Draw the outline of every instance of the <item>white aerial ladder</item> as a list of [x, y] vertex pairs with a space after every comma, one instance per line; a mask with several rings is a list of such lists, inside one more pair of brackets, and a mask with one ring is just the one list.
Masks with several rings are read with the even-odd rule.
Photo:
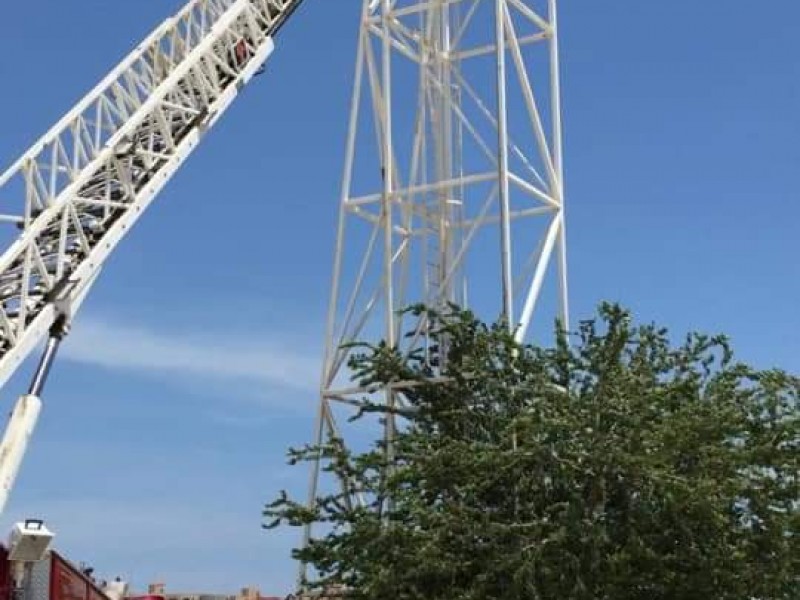
[[67, 332], [72, 318], [109, 255], [249, 80], [257, 74], [273, 49], [273, 37], [303, 0], [191, 0], [178, 14], [166, 20], [0, 177], [0, 248], [5, 248], [0, 256], [0, 388], [43, 339], [48, 339], [28, 393], [17, 400], [0, 446], [0, 514], [6, 503], [41, 408], [40, 396], [61, 339]]

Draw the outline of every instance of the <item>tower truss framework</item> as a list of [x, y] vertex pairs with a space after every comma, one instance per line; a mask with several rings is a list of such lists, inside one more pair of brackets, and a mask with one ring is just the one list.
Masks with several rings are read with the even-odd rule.
[[[320, 444], [328, 435], [348, 441], [343, 415], [356, 409], [366, 396], [390, 403], [403, 402], [394, 389], [366, 389], [352, 382], [347, 367], [351, 342], [380, 339], [405, 351], [425, 346], [425, 322], [398, 312], [413, 303], [435, 306], [450, 302], [472, 309], [486, 319], [505, 317], [520, 342], [553, 327], [542, 316], [546, 314], [568, 323], [567, 274], [559, 68], [556, 0], [363, 0], [340, 207], [315, 441]], [[312, 470], [309, 497], [311, 503], [321, 489], [319, 460]]]

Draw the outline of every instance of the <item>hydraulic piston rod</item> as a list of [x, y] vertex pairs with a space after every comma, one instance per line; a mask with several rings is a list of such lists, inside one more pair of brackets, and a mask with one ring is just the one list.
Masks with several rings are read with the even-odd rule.
[[27, 394], [20, 396], [15, 405], [0, 444], [0, 515], [3, 512], [17, 476], [31, 436], [38, 420], [42, 403], [40, 397], [61, 341], [66, 331], [64, 318], [58, 318], [52, 327], [45, 347], [33, 377]]

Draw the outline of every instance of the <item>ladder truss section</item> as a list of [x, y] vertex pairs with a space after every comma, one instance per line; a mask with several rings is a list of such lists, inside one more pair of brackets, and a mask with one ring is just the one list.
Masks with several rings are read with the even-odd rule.
[[0, 386], [4, 383], [59, 317], [71, 317], [110, 253], [252, 76], [257, 73], [273, 49], [272, 37], [303, 0], [192, 0], [181, 12], [164, 22], [127, 57], [109, 75], [0, 177], [0, 294]]

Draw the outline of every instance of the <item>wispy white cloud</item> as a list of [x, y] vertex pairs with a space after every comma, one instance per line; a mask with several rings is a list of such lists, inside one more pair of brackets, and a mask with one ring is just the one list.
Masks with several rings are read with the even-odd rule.
[[[81, 315], [63, 346], [60, 358], [96, 369], [107, 369], [142, 377], [157, 377], [176, 381], [181, 386], [202, 386], [205, 392], [219, 392], [220, 404], [199, 405], [190, 426], [206, 432], [216, 443], [197, 447], [198, 435], [185, 435], [180, 442], [163, 438], [156, 444], [131, 444], [131, 431], [115, 438], [41, 438], [27, 458], [25, 473], [0, 524], [0, 533], [18, 519], [40, 515], [56, 532], [56, 547], [71, 558], [91, 562], [102, 576], [123, 575], [141, 591], [149, 581], [164, 580], [172, 590], [197, 589], [233, 593], [240, 585], [257, 584], [268, 594], [286, 594], [292, 587], [295, 570], [289, 551], [299, 540], [297, 531], [264, 532], [261, 528], [261, 507], [281, 489], [304, 490], [308, 471], [286, 467], [283, 437], [306, 441], [314, 406], [319, 376], [319, 354], [314, 336], [280, 327], [251, 331], [215, 329], [182, 330]], [[228, 399], [242, 397], [242, 390], [255, 389], [271, 406], [228, 404]], [[120, 410], [138, 411], [135, 404], [119, 403]], [[285, 430], [302, 423], [296, 435]], [[281, 428], [282, 437], [270, 434], [272, 428]], [[146, 429], [133, 434], [147, 440]], [[281, 410], [290, 405], [297, 413]]]
[[137, 371], [174, 376], [184, 376], [206, 380], [227, 380], [246, 381], [302, 390], [315, 390], [318, 384], [320, 357], [313, 346], [286, 333], [254, 332], [247, 334], [239, 332], [209, 331], [184, 333], [163, 331], [137, 325], [126, 324], [111, 320], [81, 318], [63, 346], [63, 359], [110, 369]]

